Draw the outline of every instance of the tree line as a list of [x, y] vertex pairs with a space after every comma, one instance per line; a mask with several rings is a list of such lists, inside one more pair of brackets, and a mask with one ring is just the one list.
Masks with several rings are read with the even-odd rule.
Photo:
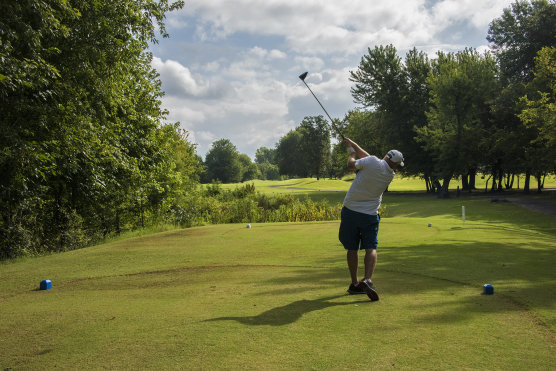
[[517, 1], [504, 11], [502, 16], [491, 22], [487, 38], [491, 44], [493, 52], [480, 53], [470, 48], [454, 53], [438, 52], [435, 59], [429, 60], [425, 54], [414, 49], [407, 53], [403, 62], [392, 45], [375, 47], [362, 58], [359, 68], [351, 73], [351, 80], [356, 84], [352, 89], [354, 100], [370, 110], [350, 113], [347, 117], [347, 133], [367, 141], [368, 148], [383, 154], [390, 147], [400, 148], [407, 159], [406, 174], [424, 177], [428, 190], [446, 194], [451, 180], [461, 178], [463, 189], [473, 190], [475, 177], [479, 172], [489, 177], [492, 191], [512, 187], [516, 174], [525, 174], [525, 192], [529, 191], [530, 177], [535, 176], [541, 191], [545, 175], [556, 171], [556, 115], [554, 103], [556, 52], [556, 5], [545, 0]]
[[[487, 39], [491, 44], [492, 52], [480, 53], [470, 47], [455, 53], [438, 52], [435, 58], [429, 59], [425, 53], [414, 48], [402, 59], [393, 45], [375, 47], [363, 56], [357, 70], [351, 72], [350, 79], [355, 84], [351, 91], [354, 100], [362, 108], [348, 112], [343, 120], [336, 123], [344, 133], [370, 152], [380, 156], [392, 148], [400, 149], [407, 159], [404, 174], [424, 178], [427, 190], [446, 197], [451, 180], [460, 179], [464, 190], [475, 190], [475, 178], [479, 173], [486, 177], [492, 191], [512, 188], [517, 174], [525, 174], [524, 190], [529, 193], [531, 176], [535, 178], [540, 192], [546, 175], [556, 171], [556, 114], [554, 101], [556, 74], [556, 4], [543, 0], [515, 2], [490, 24]], [[270, 164], [278, 166], [279, 174], [289, 176], [344, 176], [346, 152], [340, 143], [330, 151], [329, 127], [322, 116], [305, 118], [299, 126], [282, 137], [273, 150], [274, 156]]]
[[203, 174], [200, 179], [206, 183], [217, 181], [225, 183], [232, 183], [248, 181], [253, 179], [276, 180], [285, 177], [320, 177], [329, 175], [331, 147], [330, 134], [327, 122], [322, 116], [306, 117], [299, 126], [280, 139], [276, 148], [261, 147], [257, 149], [254, 164], [246, 154], [240, 154], [235, 146], [227, 139], [221, 139], [214, 142], [206, 155]]

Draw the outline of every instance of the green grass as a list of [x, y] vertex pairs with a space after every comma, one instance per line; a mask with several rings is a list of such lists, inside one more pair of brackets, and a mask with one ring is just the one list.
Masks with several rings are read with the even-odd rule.
[[[349, 283], [344, 251], [337, 240], [338, 222], [255, 224], [250, 230], [239, 224], [211, 226], [170, 231], [116, 241], [76, 251], [0, 264], [0, 369], [281, 369], [433, 369], [552, 370], [555, 364], [556, 326], [556, 218], [527, 211], [510, 203], [491, 203], [489, 198], [477, 197], [443, 200], [428, 196], [385, 194], [389, 217], [383, 218], [380, 229], [379, 260], [374, 278], [382, 299], [371, 304], [366, 297], [343, 295]], [[52, 291], [36, 291], [41, 279], [52, 279]], [[480, 295], [484, 283], [492, 283], [496, 292], [491, 296]], [[467, 222], [461, 222], [461, 205], [466, 205]]]
[[[321, 191], [348, 191], [353, 175], [347, 176], [343, 179], [332, 179], [322, 178], [318, 180], [315, 178], [299, 178], [282, 181], [254, 180], [243, 183], [253, 183], [257, 191], [267, 194], [289, 192], [303, 194], [316, 190]], [[424, 180], [416, 177], [408, 177], [396, 176], [388, 189], [394, 192], [422, 192], [426, 191], [426, 186]], [[476, 193], [484, 192], [486, 182], [488, 177], [484, 179], [479, 174], [476, 178]], [[545, 183], [545, 188], [556, 188], [556, 176], [552, 175], [546, 178]], [[514, 191], [523, 190], [524, 178], [522, 175], [519, 181], [519, 190], [517, 176], [514, 182]], [[452, 180], [450, 184], [450, 190], [455, 191], [459, 185], [461, 189], [461, 181], [456, 180]], [[536, 192], [537, 188], [536, 178], [531, 177], [530, 188], [532, 192]], [[222, 184], [223, 189], [233, 189], [243, 184]], [[489, 190], [493, 181], [489, 180]]]
[[[349, 188], [353, 179], [353, 176], [347, 176], [343, 179], [323, 179], [309, 178], [291, 179], [283, 181], [276, 181], [256, 180], [243, 183], [222, 184], [223, 189], [232, 190], [247, 183], [255, 185], [255, 190], [260, 193], [267, 195], [290, 194], [300, 198], [309, 197], [314, 201], [320, 201], [323, 199], [336, 203], [340, 203], [344, 200], [345, 193]], [[426, 188], [425, 184], [422, 179], [414, 177], [406, 177], [396, 176], [389, 187], [389, 192], [394, 193], [410, 193], [424, 195]], [[467, 192], [461, 192], [461, 198], [464, 199], [470, 196], [504, 197], [504, 193], [490, 192], [484, 192], [485, 180], [477, 176], [476, 190], [471, 195]], [[537, 196], [536, 182], [531, 177], [531, 193], [529, 197], [537, 197], [548, 198], [556, 204], [556, 200], [545, 191], [542, 196]], [[556, 176], [548, 176], [545, 182], [545, 189], [556, 188]], [[523, 186], [523, 179], [520, 180], [520, 189], [517, 189], [517, 179], [511, 192], [516, 193], [521, 193]], [[461, 186], [460, 182], [452, 181], [450, 189], [454, 198], [457, 185]]]

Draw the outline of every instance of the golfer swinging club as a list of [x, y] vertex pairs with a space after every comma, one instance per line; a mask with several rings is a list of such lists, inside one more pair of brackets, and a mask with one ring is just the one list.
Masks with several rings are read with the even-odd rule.
[[[379, 297], [371, 280], [377, 259], [378, 232], [380, 219], [378, 212], [382, 199], [382, 195], [392, 181], [398, 166], [404, 166], [404, 161], [402, 153], [396, 150], [390, 150], [382, 160], [370, 155], [357, 144], [348, 138], [344, 138], [343, 142], [346, 146], [349, 154], [347, 165], [349, 170], [359, 170], [345, 197], [341, 214], [341, 222], [339, 230], [339, 240], [347, 251], [347, 262], [352, 282], [348, 289], [348, 294], [367, 294], [371, 301], [378, 301]], [[359, 281], [357, 276], [358, 266], [358, 249], [365, 250], [364, 264], [365, 268], [364, 280]]]

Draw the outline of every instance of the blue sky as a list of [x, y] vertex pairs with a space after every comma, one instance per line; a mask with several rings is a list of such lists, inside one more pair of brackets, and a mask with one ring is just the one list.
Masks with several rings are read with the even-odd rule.
[[150, 48], [153, 54], [153, 66], [159, 72], [165, 94], [162, 106], [169, 111], [168, 122], [179, 122], [189, 133], [189, 140], [197, 145], [197, 153], [204, 158], [214, 141], [224, 138], [230, 140], [239, 150], [254, 159], [256, 149], [263, 146], [273, 148], [282, 136], [299, 125], [305, 116], [325, 115], [298, 77], [302, 72], [310, 71], [306, 81], [332, 117], [343, 118], [349, 110], [357, 108], [350, 93], [349, 72], [357, 69], [362, 56], [377, 45], [393, 44], [402, 58], [413, 46], [433, 57], [438, 50], [450, 52], [472, 47], [481, 51], [488, 50], [487, 34], [489, 23], [514, 1], [507, 0], [338, 0], [334, 1], [300, 0], [186, 0], [183, 10], [168, 14], [166, 22], [170, 38], [161, 40]]

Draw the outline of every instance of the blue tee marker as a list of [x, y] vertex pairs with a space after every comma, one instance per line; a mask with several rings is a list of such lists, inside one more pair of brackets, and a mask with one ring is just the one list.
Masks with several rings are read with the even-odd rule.
[[486, 295], [493, 295], [494, 291], [494, 289], [492, 285], [490, 284], [485, 284], [483, 293]]
[[50, 290], [52, 288], [52, 284], [50, 280], [44, 280], [40, 282], [40, 290]]

